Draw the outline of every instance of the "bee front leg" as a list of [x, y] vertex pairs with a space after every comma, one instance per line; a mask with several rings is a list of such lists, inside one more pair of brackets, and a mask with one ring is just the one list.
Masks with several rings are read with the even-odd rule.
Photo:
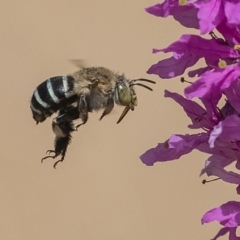
[[107, 100], [107, 104], [99, 120], [99, 121], [103, 119], [102, 118], [111, 112], [114, 107], [114, 101], [112, 92], [111, 91], [108, 93]]
[[88, 119], [88, 111], [89, 111], [85, 95], [84, 94], [80, 96], [78, 107], [79, 117], [82, 121], [82, 123], [75, 126], [75, 130], [76, 130], [82, 125], [86, 123]]

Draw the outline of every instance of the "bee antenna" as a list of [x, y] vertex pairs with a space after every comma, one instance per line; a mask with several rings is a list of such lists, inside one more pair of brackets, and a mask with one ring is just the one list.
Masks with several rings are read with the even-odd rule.
[[156, 84], [156, 82], [148, 79], [139, 78], [141, 79], [135, 79], [130, 81], [130, 84], [134, 82], [140, 81], [147, 82], [154, 84]]
[[130, 84], [130, 86], [135, 86], [136, 85], [141, 86], [151, 91], [153, 91], [153, 89], [143, 84], [139, 83], [134, 83], [136, 84]]

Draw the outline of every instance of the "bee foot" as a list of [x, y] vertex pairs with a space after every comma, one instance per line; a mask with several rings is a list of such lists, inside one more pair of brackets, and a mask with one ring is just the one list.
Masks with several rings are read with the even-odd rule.
[[41, 159], [41, 163], [43, 163], [44, 160], [49, 158], [53, 158], [53, 159], [57, 156], [47, 156]]
[[64, 158], [63, 158], [59, 160], [54, 163], [53, 167], [56, 169], [56, 167], [59, 162], [63, 162]]
[[58, 154], [53, 150], [49, 150], [45, 153], [48, 154], [54, 153], [56, 155], [51, 156], [47, 156], [41, 159], [41, 163], [43, 163], [44, 160], [50, 158], [54, 159], [55, 158], [59, 155], [60, 154]]
[[55, 151], [53, 150], [48, 150], [47, 149], [46, 154], [50, 155], [48, 154], [55, 153]]
[[79, 124], [74, 127], [74, 131], [78, 131], [78, 128], [85, 123], [80, 123], [82, 124]]

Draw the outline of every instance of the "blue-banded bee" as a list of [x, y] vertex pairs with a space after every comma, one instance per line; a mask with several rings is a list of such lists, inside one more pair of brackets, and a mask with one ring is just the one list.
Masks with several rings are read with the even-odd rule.
[[[118, 124], [123, 119], [130, 109], [133, 110], [136, 105], [137, 107], [137, 97], [135, 91], [134, 86], [138, 85], [152, 91], [153, 89], [139, 82], [146, 82], [154, 84], [156, 83], [151, 80], [141, 78], [132, 80], [128, 79], [123, 75], [118, 74], [104, 67], [92, 67], [90, 68], [83, 68], [71, 75], [52, 77], [44, 81], [37, 87], [33, 93], [30, 106], [33, 117], [37, 124], [44, 121], [54, 113], [58, 112], [57, 117], [53, 119], [52, 126], [53, 131], [55, 134], [55, 145], [54, 150], [49, 150], [48, 153], [54, 153], [54, 156], [48, 156], [42, 159], [43, 160], [47, 158], [54, 158], [61, 155], [61, 159], [54, 164], [55, 168], [57, 163], [64, 160], [67, 148], [71, 140], [71, 133], [87, 122], [89, 112], [96, 111], [103, 109], [103, 112], [99, 120], [111, 112], [114, 107], [114, 103], [125, 107], [120, 117], [117, 122]], [[78, 125], [74, 126], [73, 121], [81, 118], [82, 123]]]

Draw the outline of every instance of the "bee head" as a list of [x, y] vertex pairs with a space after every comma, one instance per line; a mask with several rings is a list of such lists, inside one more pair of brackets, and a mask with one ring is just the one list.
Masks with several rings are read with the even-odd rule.
[[152, 88], [149, 87], [144, 84], [140, 83], [138, 83], [139, 81], [146, 82], [150, 83], [155, 84], [155, 82], [151, 80], [145, 79], [138, 79], [130, 80], [126, 79], [123, 75], [118, 77], [115, 90], [115, 101], [120, 105], [126, 106], [117, 123], [120, 123], [121, 121], [126, 115], [130, 109], [133, 110], [134, 110], [134, 106], [137, 106], [137, 97], [134, 88], [135, 85], [143, 87], [151, 91], [152, 91]]
[[136, 94], [134, 88], [135, 85], [140, 86], [152, 91], [152, 88], [149, 87], [144, 84], [138, 82], [146, 82], [154, 84], [157, 83], [151, 80], [145, 79], [140, 78], [140, 79], [129, 80], [124, 77], [124, 75], [122, 75], [118, 76], [118, 77], [115, 89], [116, 96], [115, 99], [117, 103], [124, 106], [128, 106], [132, 104], [132, 105], [136, 106], [137, 105], [136, 100]]

